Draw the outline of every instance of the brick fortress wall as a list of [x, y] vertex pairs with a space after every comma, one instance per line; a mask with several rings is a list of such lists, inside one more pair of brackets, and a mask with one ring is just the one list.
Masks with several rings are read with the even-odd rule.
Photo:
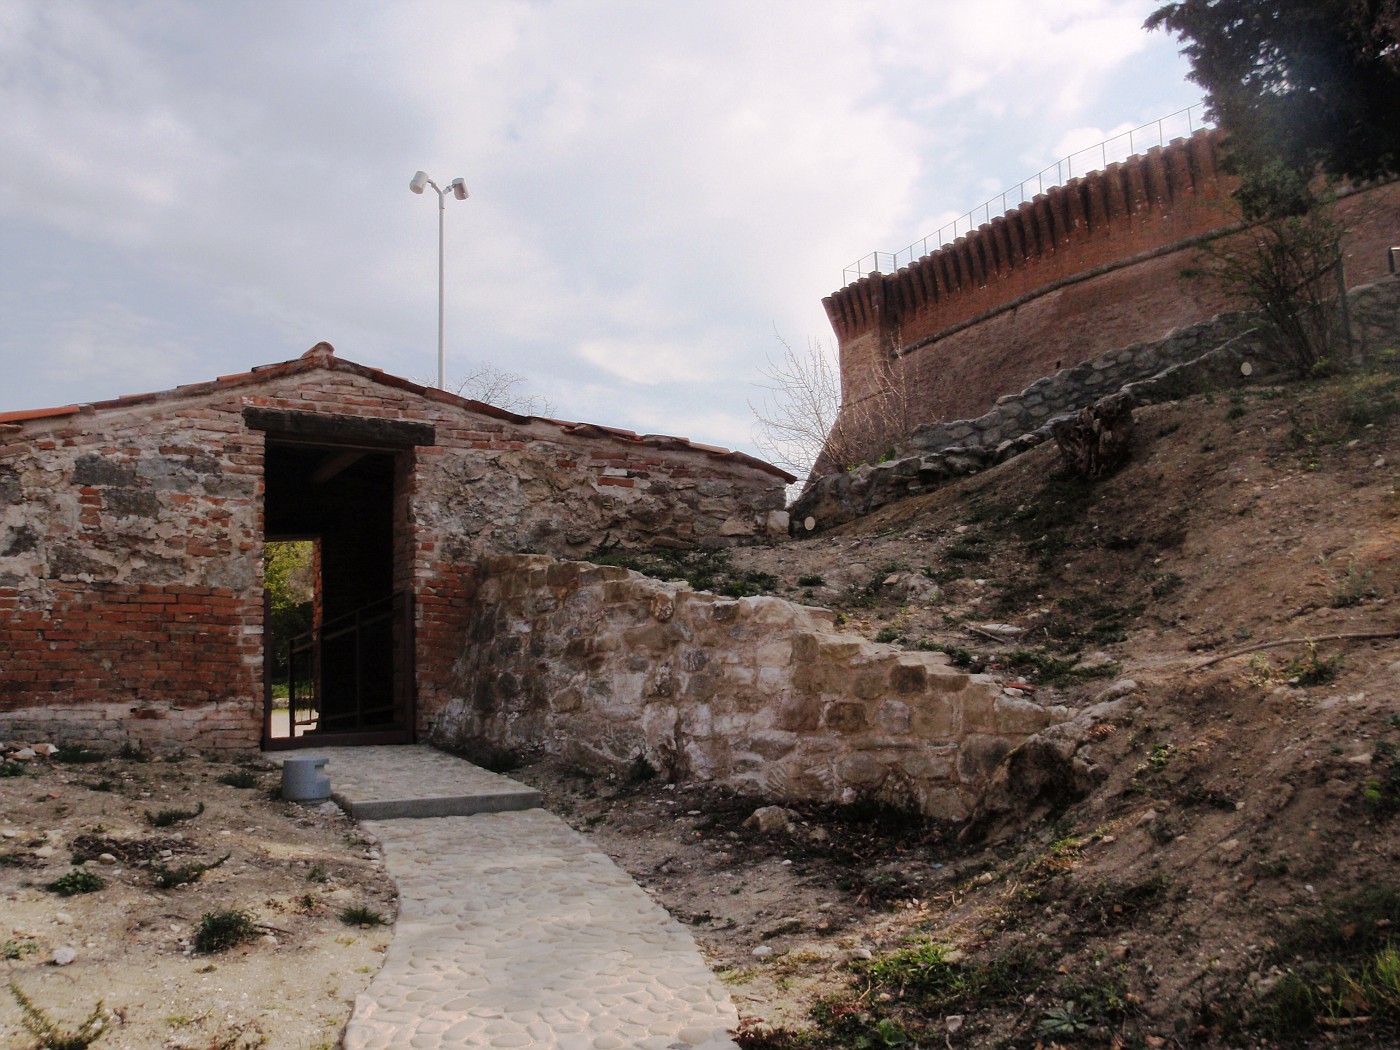
[[[869, 397], [881, 368], [893, 368], [911, 398], [913, 423], [976, 418], [1002, 396], [1020, 391], [1039, 378], [1131, 343], [1159, 338], [1175, 328], [1209, 318], [1233, 305], [1204, 282], [1182, 280], [1181, 273], [1195, 263], [1194, 240], [1241, 222], [1230, 194], [1236, 182], [1219, 171], [1220, 133], [1206, 130], [1055, 188], [892, 275], [871, 274], [823, 300], [839, 345], [843, 398], [850, 405]], [[1386, 251], [1400, 233], [1400, 183], [1345, 195], [1338, 203], [1349, 287], [1373, 282], [1387, 272]]]

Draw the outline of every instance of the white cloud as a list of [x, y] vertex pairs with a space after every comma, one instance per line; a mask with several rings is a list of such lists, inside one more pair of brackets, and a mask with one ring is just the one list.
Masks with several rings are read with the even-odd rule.
[[[640, 419], [693, 419], [700, 427], [727, 426], [738, 418], [776, 326], [788, 339], [830, 338], [819, 299], [839, 286], [842, 267], [868, 251], [901, 247], [1025, 173], [1021, 159], [1065, 133], [1145, 118], [1103, 90], [1154, 43], [1137, 29], [1153, 5], [1132, 0], [996, 0], [975, 6], [897, 0], [873, 6], [823, 0], [658, 5], [637, 0], [487, 0], [382, 4], [355, 0], [207, 4], [184, 0], [10, 2], [0, 9], [0, 230], [47, 231], [64, 251], [19, 278], [51, 284], [59, 267], [74, 280], [70, 315], [28, 325], [29, 335], [75, 354], [77, 316], [89, 340], [112, 328], [110, 364], [128, 387], [157, 385], [168, 372], [129, 335], [159, 307], [127, 300], [130, 317], [111, 312], [119, 257], [172, 302], [167, 351], [219, 325], [218, 354], [298, 352], [323, 337], [348, 356], [412, 375], [431, 369], [436, 351], [436, 200], [406, 191], [413, 170], [468, 180], [472, 198], [447, 205], [448, 360], [494, 360], [545, 387], [560, 413], [636, 428]], [[697, 439], [734, 444], [742, 435], [704, 432]], [[231, 371], [253, 362], [219, 358], [217, 370]], [[19, 352], [0, 332], [0, 356]]]

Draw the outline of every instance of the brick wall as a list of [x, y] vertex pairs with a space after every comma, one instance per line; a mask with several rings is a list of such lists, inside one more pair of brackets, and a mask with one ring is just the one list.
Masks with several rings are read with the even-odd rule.
[[[892, 275], [872, 274], [823, 300], [840, 348], [843, 398], [853, 405], [870, 396], [878, 369], [892, 367], [909, 392], [916, 423], [972, 418], [987, 410], [998, 397], [1019, 391], [1038, 378], [1134, 342], [1159, 338], [1174, 329], [1237, 307], [1203, 282], [1182, 280], [1181, 274], [1195, 263], [1194, 239], [1240, 222], [1230, 194], [1235, 181], [1218, 173], [1219, 132], [1202, 132], [1052, 190]], [[1344, 246], [1349, 286], [1372, 283], [1387, 271], [1385, 251], [1400, 230], [1400, 184], [1389, 184], [1342, 197], [1337, 216], [1347, 231]], [[884, 449], [869, 449], [871, 459]]]

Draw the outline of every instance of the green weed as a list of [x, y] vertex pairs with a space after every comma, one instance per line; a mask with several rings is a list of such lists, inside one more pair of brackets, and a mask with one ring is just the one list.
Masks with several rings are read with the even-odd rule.
[[100, 1000], [85, 1020], [75, 1029], [64, 1028], [50, 1018], [44, 1010], [38, 1006], [11, 980], [8, 984], [8, 989], [20, 1008], [22, 1027], [35, 1038], [34, 1050], [84, 1050], [95, 1042], [105, 1033], [104, 1005]]
[[1019, 649], [1003, 655], [997, 659], [1007, 670], [1020, 674], [1033, 683], [1066, 686], [1090, 680], [1116, 676], [1121, 671], [1121, 666], [1111, 662], [1085, 666], [1075, 658], [1061, 658], [1040, 650], [1029, 650]]
[[251, 914], [242, 910], [222, 910], [203, 914], [197, 927], [193, 941], [194, 950], [202, 955], [222, 952], [258, 937], [258, 928]]
[[150, 761], [150, 756], [148, 752], [144, 751], [139, 743], [134, 744], [128, 741], [123, 744], [120, 750], [119, 757], [124, 760], [140, 763], [145, 763]]
[[228, 860], [231, 854], [226, 852], [222, 857], [210, 863], [190, 863], [173, 869], [162, 864], [153, 865], [151, 871], [153, 884], [159, 889], [169, 889], [195, 882], [207, 871], [218, 868]]
[[248, 770], [237, 770], [216, 777], [217, 782], [232, 787], [242, 789], [249, 789], [258, 787], [261, 782], [260, 777]]
[[339, 919], [343, 924], [365, 928], [380, 926], [386, 923], [385, 917], [380, 913], [364, 906], [350, 906], [340, 912]]
[[89, 748], [79, 745], [63, 745], [50, 757], [53, 762], [63, 764], [89, 764], [105, 761], [108, 756], [99, 750]]
[[1335, 608], [1346, 608], [1355, 606], [1368, 599], [1377, 597], [1378, 591], [1372, 583], [1373, 573], [1369, 570], [1360, 569], [1355, 563], [1351, 563], [1337, 581], [1330, 594], [1330, 605]]
[[149, 811], [145, 811], [145, 818], [150, 825], [157, 828], [169, 827], [196, 818], [204, 812], [205, 806], [201, 801], [194, 810], [187, 810], [176, 808], [170, 808], [162, 809], [154, 814]]
[[83, 868], [75, 868], [47, 884], [45, 889], [60, 896], [67, 897], [99, 891], [105, 887], [105, 881], [95, 873]]

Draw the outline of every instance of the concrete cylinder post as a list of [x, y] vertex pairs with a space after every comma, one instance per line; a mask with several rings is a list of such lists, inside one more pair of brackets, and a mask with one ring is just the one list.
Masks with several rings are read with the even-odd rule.
[[329, 760], [326, 756], [292, 756], [284, 760], [282, 771], [282, 795], [285, 800], [305, 803], [320, 802], [330, 798], [330, 780], [324, 769]]

